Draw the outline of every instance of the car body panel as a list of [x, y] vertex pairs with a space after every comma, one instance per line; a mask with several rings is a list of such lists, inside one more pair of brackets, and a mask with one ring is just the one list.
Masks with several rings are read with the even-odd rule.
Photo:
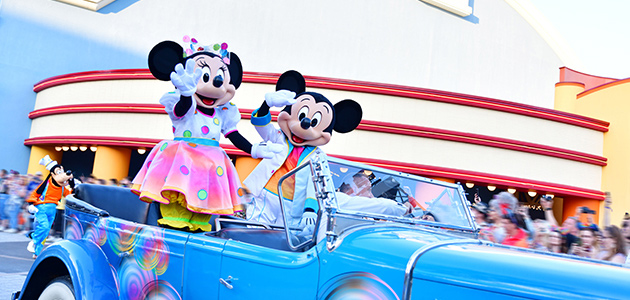
[[[63, 240], [47, 247], [45, 251], [39, 256], [33, 264], [26, 278], [21, 295], [22, 299], [26, 299], [37, 296], [31, 294], [29, 284], [31, 280], [38, 281], [42, 279], [46, 275], [42, 270], [48, 267], [60, 268], [60, 265], [53, 262], [61, 261], [68, 271], [74, 285], [74, 291], [78, 299], [91, 299], [100, 300], [115, 299], [118, 295], [117, 283], [114, 275], [114, 271], [107, 258], [99, 247], [93, 243], [85, 240]], [[93, 274], [100, 274], [94, 277]]]
[[227, 240], [218, 239], [214, 237], [209, 237], [203, 234], [195, 234], [190, 236], [186, 245], [186, 254], [184, 258], [183, 279], [183, 299], [215, 299], [218, 297], [220, 285], [217, 279], [220, 275], [220, 271], [223, 249]]
[[[225, 222], [226, 227], [205, 233], [190, 233], [124, 220], [69, 196], [65, 214], [65, 240], [48, 246], [34, 263], [21, 292], [21, 299], [30, 298], [28, 286], [50, 275], [41, 273], [56, 260], [69, 271], [78, 299], [265, 299], [463, 299], [627, 299], [630, 294], [630, 270], [610, 263], [493, 244], [476, 239], [477, 227], [472, 221], [461, 186], [376, 168], [372, 172], [389, 185], [383, 189], [398, 185], [411, 187], [411, 193], [395, 197], [406, 198], [412, 194], [425, 205], [421, 210], [442, 209], [441, 214], [436, 214], [442, 221], [419, 220], [415, 215], [393, 216], [375, 212], [352, 211], [338, 205], [334, 189], [357, 170], [367, 170], [369, 166], [334, 159], [338, 165], [330, 169], [326, 160], [317, 162], [315, 158], [309, 162], [314, 190], [320, 207], [317, 222], [301, 228], [294, 224], [286, 228], [247, 221]], [[113, 197], [104, 194], [102, 201], [114, 201]], [[120, 200], [121, 209], [126, 209], [125, 201]], [[339, 177], [335, 184], [333, 176]]]
[[275, 294], [274, 299], [284, 299], [309, 298], [305, 295], [315, 295], [317, 290], [319, 264], [316, 249], [311, 249], [305, 252], [293, 252], [271, 249], [231, 240], [226, 243], [221, 266], [221, 276], [225, 281], [230, 277], [233, 290], [221, 285], [219, 299], [254, 299], [262, 297], [261, 294]]
[[115, 272], [115, 276], [121, 299], [132, 299], [137, 298], [144, 294], [159, 293], [181, 297], [182, 291], [182, 279], [183, 261], [186, 243], [190, 234], [185, 232], [176, 231], [127, 221], [113, 217], [100, 218], [95, 220], [92, 215], [67, 208], [65, 238], [69, 240], [81, 240], [91, 242], [99, 247], [106, 257]]

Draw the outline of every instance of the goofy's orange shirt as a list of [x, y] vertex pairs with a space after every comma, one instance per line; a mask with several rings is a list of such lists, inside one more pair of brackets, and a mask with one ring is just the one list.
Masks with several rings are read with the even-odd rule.
[[39, 187], [34, 190], [27, 201], [37, 205], [41, 204], [48, 203], [58, 204], [62, 197], [68, 196], [71, 192], [69, 187], [63, 187], [57, 186], [52, 183], [52, 177], [47, 181], [45, 181], [40, 184], [46, 184], [43, 194], [38, 194], [37, 191]]

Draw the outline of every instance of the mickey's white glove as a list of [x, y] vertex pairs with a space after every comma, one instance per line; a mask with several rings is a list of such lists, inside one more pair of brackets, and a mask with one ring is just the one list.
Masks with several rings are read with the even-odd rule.
[[310, 212], [304, 212], [304, 213], [301, 220], [300, 221], [299, 227], [304, 227], [310, 225], [315, 225], [317, 218], [317, 213], [308, 211]]
[[27, 209], [30, 214], [34, 214], [38, 212], [38, 208], [31, 204], [31, 205], [28, 206]]
[[170, 74], [171, 81], [175, 87], [179, 90], [181, 95], [189, 97], [193, 95], [196, 91], [198, 82], [201, 78], [202, 74], [201, 68], [195, 69], [195, 62], [192, 58], [186, 61], [186, 65], [185, 67], [180, 63], [175, 66], [175, 71]]
[[263, 143], [252, 144], [251, 155], [254, 158], [273, 158], [275, 154], [282, 152], [285, 147], [281, 144], [272, 143], [268, 142], [267, 143], [261, 142]]
[[265, 100], [266, 104], [270, 107], [282, 107], [296, 103], [297, 100], [295, 99], [296, 93], [286, 90], [281, 90], [265, 94]]

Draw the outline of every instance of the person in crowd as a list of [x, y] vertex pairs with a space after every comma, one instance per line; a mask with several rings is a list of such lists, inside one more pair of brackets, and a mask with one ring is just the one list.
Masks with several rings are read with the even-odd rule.
[[605, 227], [603, 231], [603, 241], [602, 250], [599, 254], [597, 258], [608, 261], [622, 264], [626, 262], [627, 256], [626, 244], [622, 235], [621, 231], [618, 227], [614, 225], [610, 225]]
[[485, 203], [481, 202], [476, 202], [476, 203], [470, 206], [471, 207], [471, 211], [474, 218], [474, 220], [478, 227], [483, 228], [488, 227], [489, 225], [487, 221], [487, 215], [488, 217], [487, 209], [488, 211], [487, 206]]
[[485, 235], [481, 238], [497, 243], [502, 243], [506, 233], [503, 227], [502, 215], [509, 210], [510, 212], [514, 212], [517, 207], [518, 201], [510, 192], [502, 192], [493, 196], [493, 199], [489, 201], [488, 218], [491, 223], [489, 227], [490, 234]]
[[42, 172], [38, 171], [35, 174], [31, 175], [29, 175], [29, 178], [27, 188], [27, 194], [29, 194], [39, 186], [39, 185], [42, 181]]
[[521, 205], [516, 209], [516, 213], [520, 215], [524, 223], [524, 227], [523, 228], [526, 232], [528, 235], [528, 244], [532, 244], [535, 237], [536, 232], [536, 228], [534, 227], [533, 222], [529, 214], [529, 209], [526, 205]]
[[535, 233], [531, 247], [533, 249], [545, 251], [549, 251], [549, 236], [551, 232], [551, 227], [548, 222], [542, 219], [537, 219], [533, 221]]
[[8, 191], [9, 197], [5, 204], [5, 213], [9, 219], [9, 228], [3, 231], [9, 233], [17, 233], [19, 230], [18, 226], [19, 224], [18, 222], [21, 209], [23, 205], [26, 195], [26, 187], [27, 185], [26, 178], [17, 174], [13, 174], [9, 182], [8, 187]]
[[501, 244], [505, 245], [514, 246], [525, 248], [529, 248], [528, 237], [527, 231], [523, 230], [525, 226], [524, 220], [523, 220], [521, 215], [508, 210], [502, 216], [502, 224], [505, 231], [506, 235]]
[[367, 175], [362, 170], [352, 176], [352, 181], [344, 187], [345, 193], [352, 196], [358, 196], [370, 198], [374, 198], [372, 191], [372, 186], [370, 181]]
[[108, 181], [107, 185], [112, 186], [118, 186], [119, 184], [118, 180], [115, 178], [110, 178]]
[[565, 253], [563, 248], [564, 242], [564, 237], [560, 231], [556, 228], [552, 230], [551, 230], [548, 236], [548, 240], [547, 247], [549, 252], [556, 253]]
[[[626, 243], [626, 250], [629, 251], [630, 249], [630, 213], [626, 212], [623, 219], [621, 224], [621, 228], [622, 234]], [[625, 263], [630, 265], [630, 255], [628, 255], [628, 256]]]
[[95, 175], [91, 174], [89, 175], [88, 175], [85, 182], [91, 184], [99, 184], [99, 183]]
[[420, 218], [425, 221], [436, 222], [438, 222], [438, 220], [432, 212], [426, 211]]
[[572, 244], [577, 242], [579, 238], [579, 230], [578, 225], [579, 221], [579, 217], [581, 213], [581, 209], [579, 206], [576, 211], [576, 216], [568, 217], [563, 223], [560, 227], [553, 213], [553, 200], [551, 197], [543, 196], [540, 201], [545, 213], [545, 219], [553, 226], [559, 227], [559, 231], [563, 234], [565, 244], [563, 246], [563, 252], [567, 253]]
[[122, 187], [130, 188], [131, 186], [131, 178], [129, 177], [124, 177], [126, 178], [122, 178], [119, 182], [119, 186]]
[[596, 258], [599, 254], [599, 248], [596, 231], [592, 227], [589, 226], [585, 227], [581, 227], [579, 233], [580, 238], [579, 242], [573, 243], [569, 250], [569, 254], [573, 254], [581, 257], [592, 258]]
[[99, 185], [107, 185], [107, 181], [104, 179], [97, 179], [95, 183]]
[[4, 213], [5, 209], [5, 203], [9, 196], [7, 192], [8, 192], [8, 173], [6, 169], [2, 169], [0, 172], [0, 231], [7, 229], [8, 225], [8, 216]]

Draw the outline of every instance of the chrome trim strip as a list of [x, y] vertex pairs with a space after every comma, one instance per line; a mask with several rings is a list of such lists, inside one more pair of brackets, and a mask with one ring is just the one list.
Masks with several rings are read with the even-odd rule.
[[482, 245], [486, 242], [479, 240], [466, 239], [464, 240], [451, 240], [438, 242], [426, 245], [420, 248], [413, 253], [410, 258], [406, 266], [402, 298], [404, 300], [411, 300], [411, 294], [413, 273], [416, 264], [420, 257], [429, 251], [435, 249], [446, 246], [453, 245], [474, 244], [478, 245]]

